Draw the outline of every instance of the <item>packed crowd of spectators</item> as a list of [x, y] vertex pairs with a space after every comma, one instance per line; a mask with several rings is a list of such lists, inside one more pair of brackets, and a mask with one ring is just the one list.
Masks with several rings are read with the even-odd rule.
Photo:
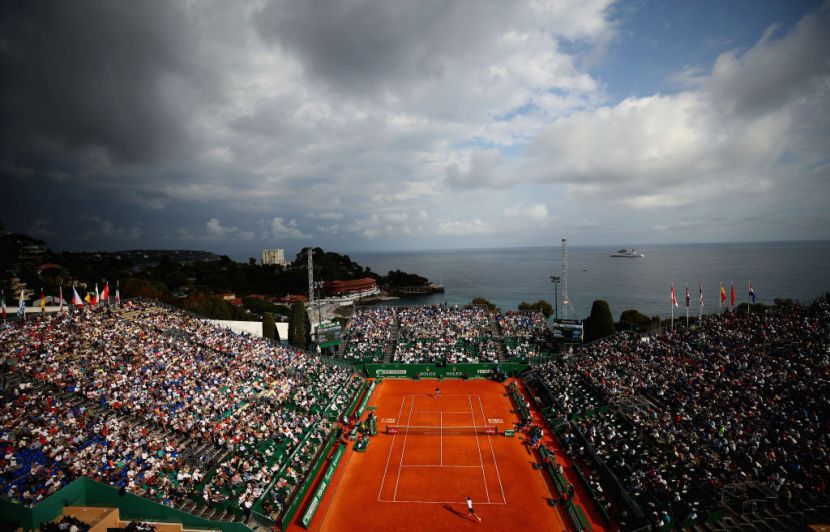
[[391, 361], [397, 363], [464, 363], [497, 362], [503, 347], [509, 357], [527, 358], [539, 356], [543, 338], [547, 329], [546, 320], [540, 312], [510, 312], [496, 315], [496, 322], [505, 337], [503, 341], [496, 339], [490, 312], [485, 306], [465, 306], [440, 304], [430, 306], [357, 308], [348, 327], [346, 337], [348, 343], [344, 353], [345, 358], [361, 362], [383, 362], [384, 348], [393, 347], [394, 353]]
[[346, 331], [348, 346], [346, 353], [346, 358], [361, 361], [381, 362], [384, 355], [384, 347], [390, 342], [395, 341], [397, 321], [397, 307], [358, 307], [351, 318]]
[[525, 360], [542, 355], [542, 341], [548, 329], [547, 321], [541, 312], [509, 311], [495, 315], [502, 334], [506, 352], [508, 358], [518, 358]]
[[133, 426], [109, 414], [94, 413], [85, 407], [71, 406], [41, 389], [23, 389], [15, 393], [7, 390], [0, 411], [0, 492], [5, 499], [33, 505], [80, 476], [86, 476], [166, 503], [183, 501], [188, 485], [176, 482], [179, 466], [179, 449], [174, 442], [153, 430], [135, 431]]
[[[78, 475], [86, 475], [169, 504], [176, 504], [193, 491], [222, 492], [222, 481], [233, 485], [231, 505], [242, 507], [261, 495], [305, 435], [331, 429], [325, 414], [337, 414], [336, 408], [344, 406], [346, 392], [355, 389], [357, 380], [348, 370], [323, 364], [320, 359], [246, 335], [238, 335], [179, 311], [161, 308], [150, 303], [126, 303], [123, 309], [84, 308], [23, 323], [0, 331], [2, 369], [83, 397], [97, 412], [67, 406], [42, 394], [13, 396], [2, 406], [2, 496], [31, 505]], [[179, 460], [182, 449], [158, 434], [177, 434], [228, 453], [218, 474], [210, 475]], [[304, 475], [306, 464], [295, 464], [296, 475]]]
[[547, 321], [542, 313], [534, 311], [509, 311], [505, 313], [500, 313], [496, 315], [496, 320], [504, 337], [535, 337], [542, 336], [547, 332], [548, 328]]
[[400, 333], [394, 361], [405, 363], [434, 362], [456, 363], [471, 362], [495, 362], [498, 356], [498, 347], [492, 337], [489, 314], [485, 306], [450, 306], [445, 304], [428, 306], [402, 307], [397, 310], [400, 324]]
[[[648, 338], [623, 333], [585, 346], [573, 356], [539, 366], [535, 372], [545, 383], [554, 401], [552, 416], [573, 421], [564, 433], [572, 453], [585, 454], [583, 438], [572, 438], [577, 430], [603, 460], [630, 473], [621, 479], [629, 494], [654, 496], [671, 512], [689, 501], [686, 515], [674, 515], [674, 519], [701, 517], [696, 506], [701, 488], [714, 498], [726, 484], [747, 481], [760, 482], [786, 500], [816, 494], [826, 498], [830, 475], [830, 301], [826, 295], [809, 306], [786, 306], [757, 313], [706, 317], [699, 328], [679, 329]], [[596, 412], [599, 403], [607, 401], [613, 412]], [[655, 511], [656, 523], [666, 518]], [[573, 416], [582, 409], [592, 415]], [[577, 385], [584, 391], [575, 394]]]

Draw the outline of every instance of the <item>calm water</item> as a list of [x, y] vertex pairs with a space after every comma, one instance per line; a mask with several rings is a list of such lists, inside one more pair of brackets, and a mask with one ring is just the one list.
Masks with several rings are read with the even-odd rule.
[[[692, 299], [690, 314], [698, 313], [698, 283], [703, 282], [705, 303], [704, 312], [717, 312], [719, 299], [719, 283], [724, 282], [728, 295], [730, 283], [734, 281], [738, 304], [747, 300], [747, 282], [752, 281], [758, 303], [771, 303], [776, 297], [787, 297], [807, 302], [830, 290], [830, 241], [812, 242], [657, 245], [637, 247], [646, 257], [637, 259], [611, 258], [612, 248], [604, 246], [569, 246], [569, 294], [573, 307], [568, 317], [587, 317], [594, 299], [607, 299], [616, 318], [626, 309], [635, 308], [650, 315], [670, 316], [670, 286], [674, 282], [680, 307], [675, 310], [675, 317], [685, 315], [685, 287], [689, 286]], [[390, 304], [468, 303], [476, 296], [484, 296], [504, 310], [515, 309], [520, 302], [542, 299], [554, 302], [554, 288], [549, 277], [561, 273], [561, 248], [538, 248], [528, 248], [401, 252], [349, 252], [353, 260], [381, 274], [396, 269], [419, 274], [445, 286], [445, 293], [418, 298], [403, 299]]]

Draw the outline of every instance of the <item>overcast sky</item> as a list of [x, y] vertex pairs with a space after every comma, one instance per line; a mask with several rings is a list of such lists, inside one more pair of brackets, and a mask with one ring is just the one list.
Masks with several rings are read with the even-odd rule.
[[830, 238], [830, 3], [802, 1], [560, 0], [552, 1], [338, 0], [243, 1], [28, 1], [5, 1], [0, 8], [0, 179], [2, 183], [0, 218], [7, 229], [43, 238], [54, 249], [196, 248], [239, 256], [258, 255], [262, 247], [284, 247], [289, 254], [308, 244], [341, 251], [537, 245], [556, 245], [563, 236], [573, 244], [624, 244]]

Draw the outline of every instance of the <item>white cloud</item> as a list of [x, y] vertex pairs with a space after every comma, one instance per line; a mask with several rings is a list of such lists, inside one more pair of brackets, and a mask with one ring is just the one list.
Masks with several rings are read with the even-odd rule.
[[264, 238], [279, 239], [293, 239], [312, 238], [312, 236], [301, 231], [298, 226], [296, 221], [293, 219], [286, 221], [281, 217], [275, 217], [271, 220], [265, 222], [267, 229]]
[[549, 216], [548, 210], [546, 204], [536, 204], [528, 206], [521, 204], [517, 205], [517, 206], [504, 209], [504, 215], [509, 218], [514, 218], [529, 219], [534, 222], [539, 224], [547, 221]]
[[474, 219], [470, 220], [451, 220], [439, 221], [436, 228], [436, 234], [440, 235], [459, 236], [469, 236], [486, 235], [493, 232], [493, 226], [489, 223], [485, 222], [480, 219]]
[[227, 239], [254, 240], [254, 233], [250, 231], [244, 231], [235, 226], [223, 226], [219, 219], [215, 218], [212, 218], [205, 223], [207, 233], [206, 237], [209, 239]]
[[[767, 35], [757, 45], [743, 53], [731, 51], [721, 55], [709, 73], [690, 68], [686, 76], [695, 78], [683, 92], [625, 99], [617, 104], [581, 111], [556, 119], [542, 129], [530, 147], [523, 173], [540, 183], [565, 185], [571, 200], [593, 202], [597, 217], [603, 218], [602, 205], [621, 205], [644, 211], [675, 209], [697, 209], [700, 213], [728, 209], [737, 213], [751, 204], [763, 203], [776, 210], [805, 201], [795, 184], [814, 195], [829, 197], [827, 173], [823, 182], [813, 174], [812, 168], [830, 153], [830, 100], [827, 89], [830, 85], [830, 37], [819, 28], [828, 29], [827, 14], [805, 17], [791, 32], [776, 40]], [[743, 205], [733, 206], [735, 193], [743, 195]], [[766, 201], [774, 197], [784, 201]]]

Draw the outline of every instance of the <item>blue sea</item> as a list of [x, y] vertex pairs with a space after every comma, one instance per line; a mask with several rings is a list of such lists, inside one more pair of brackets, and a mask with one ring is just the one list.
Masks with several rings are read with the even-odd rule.
[[[826, 241], [790, 242], [645, 245], [635, 247], [645, 257], [635, 259], [610, 257], [616, 248], [604, 246], [569, 246], [568, 291], [572, 307], [568, 309], [568, 318], [583, 318], [588, 315], [593, 301], [599, 299], [607, 300], [616, 319], [625, 309], [636, 309], [649, 315], [671, 316], [671, 284], [675, 285], [679, 307], [675, 309], [675, 317], [685, 316], [685, 288], [689, 287], [691, 298], [690, 315], [698, 314], [698, 285], [703, 284], [705, 314], [718, 311], [720, 282], [730, 291], [730, 284], [734, 283], [738, 303], [748, 301], [748, 282], [752, 282], [757, 302], [771, 304], [775, 298], [790, 298], [808, 303], [830, 289], [830, 242]], [[556, 247], [378, 252], [350, 252], [350, 258], [382, 275], [396, 269], [421, 275], [445, 286], [445, 293], [397, 300], [385, 304], [403, 305], [443, 303], [464, 304], [481, 295], [504, 310], [516, 309], [520, 302], [544, 299], [553, 303], [555, 291], [550, 277], [561, 275], [561, 248]], [[561, 304], [563, 288], [559, 285], [560, 317], [564, 312]]]

